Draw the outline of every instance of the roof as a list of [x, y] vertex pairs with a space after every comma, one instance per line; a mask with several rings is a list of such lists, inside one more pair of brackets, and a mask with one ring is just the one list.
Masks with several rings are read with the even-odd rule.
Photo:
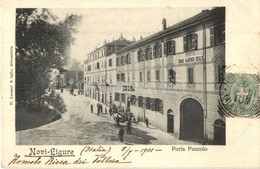
[[116, 40], [103, 45], [103, 46], [100, 47], [96, 49], [88, 54], [89, 55], [93, 53], [106, 46], [112, 45], [110, 46], [117, 46], [115, 45], [120, 46], [126, 46], [134, 42], [135, 41], [131, 41], [127, 40], [126, 39], [121, 37], [122, 38], [120, 38]]
[[119, 53], [124, 52], [137, 46], [150, 40], [152, 40], [158, 38], [159, 36], [163, 36], [168, 33], [171, 32], [178, 31], [193, 23], [199, 22], [211, 16], [216, 17], [223, 17], [225, 14], [225, 8], [223, 7], [217, 7], [210, 10], [204, 10], [200, 13], [194, 16], [180, 22], [161, 31], [151, 35], [147, 37], [133, 43], [117, 51], [116, 53]]
[[132, 41], [130, 41], [123, 38], [120, 38], [107, 44], [105, 45], [112, 45], [125, 46], [130, 44], [134, 42]]

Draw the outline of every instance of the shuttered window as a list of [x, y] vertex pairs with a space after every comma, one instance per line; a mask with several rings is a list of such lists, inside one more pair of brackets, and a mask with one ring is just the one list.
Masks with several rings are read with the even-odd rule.
[[162, 44], [156, 44], [155, 47], [155, 58], [161, 57], [162, 55]]
[[214, 45], [221, 44], [225, 42], [225, 24], [220, 24], [222, 25], [218, 25], [210, 28], [210, 45]]
[[146, 109], [150, 109], [150, 99], [151, 98], [147, 97], [145, 98], [146, 108]]
[[146, 60], [151, 60], [152, 58], [152, 48], [151, 47], [147, 47], [146, 50], [145, 54], [146, 58]]
[[142, 72], [139, 72], [139, 81], [142, 82]]
[[150, 71], [147, 71], [147, 82], [150, 82], [151, 80], [151, 76]]
[[193, 75], [194, 77], [193, 72], [193, 68], [188, 68], [188, 82], [189, 84], [193, 84], [194, 82], [194, 80]]
[[160, 71], [158, 70], [156, 70], [156, 81], [160, 81]]
[[183, 37], [183, 50], [186, 51], [193, 50], [197, 50], [198, 39], [198, 35], [194, 33], [193, 34], [185, 35], [187, 36]]
[[164, 43], [165, 46], [164, 47], [164, 53], [166, 56], [170, 55], [174, 55], [175, 53], [175, 41], [174, 40], [170, 40]]

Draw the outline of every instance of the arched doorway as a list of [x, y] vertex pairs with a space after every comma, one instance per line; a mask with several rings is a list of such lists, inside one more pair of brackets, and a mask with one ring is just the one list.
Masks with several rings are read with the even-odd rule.
[[204, 122], [203, 109], [200, 103], [196, 100], [191, 98], [187, 98], [181, 102], [180, 109], [180, 134], [179, 138], [180, 140], [184, 140], [196, 142], [200, 142], [203, 140], [204, 136]]
[[220, 119], [217, 119], [214, 123], [214, 144], [219, 145], [225, 145], [226, 143], [226, 137], [225, 126], [225, 122]]
[[167, 112], [167, 132], [172, 133], [174, 133], [174, 117], [173, 112], [170, 108]]

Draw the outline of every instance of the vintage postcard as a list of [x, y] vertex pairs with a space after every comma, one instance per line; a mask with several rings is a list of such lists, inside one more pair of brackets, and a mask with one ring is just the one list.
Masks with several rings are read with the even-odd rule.
[[189, 2], [175, 1], [112, 1], [36, 1], [15, 1], [2, 4], [2, 43], [1, 88], [2, 98], [1, 102], [2, 136], [1, 164], [3, 168], [210, 168], [260, 168], [260, 91], [259, 26], [259, 1], [220, 1], [216, 2], [204, 1]]

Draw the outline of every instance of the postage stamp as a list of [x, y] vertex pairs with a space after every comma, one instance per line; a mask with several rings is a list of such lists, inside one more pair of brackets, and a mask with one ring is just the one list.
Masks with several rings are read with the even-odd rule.
[[[4, 1], [3, 23], [3, 62], [1, 66], [2, 90], [3, 96], [1, 100], [2, 124], [2, 166], [8, 168], [170, 168], [197, 167], [201, 168], [228, 167], [259, 167], [259, 151], [260, 127], [259, 68], [260, 60], [258, 56], [259, 40], [256, 27], [248, 27], [251, 23], [248, 18], [258, 21], [258, 3], [248, 3], [248, 11], [242, 12], [245, 6], [234, 3], [208, 3], [203, 0], [196, 1], [196, 5], [180, 1], [149, 1], [85, 0], [75, 0], [70, 2], [62, 0], [52, 2], [27, 0], [14, 0], [10, 2]], [[253, 66], [248, 66], [246, 71], [241, 65], [248, 63]], [[244, 39], [243, 48], [236, 45]], [[229, 66], [237, 62], [237, 67]]]
[[221, 84], [220, 89], [220, 93], [219, 112], [223, 115], [230, 117], [251, 117], [251, 118], [260, 116], [260, 107], [259, 86], [260, 82], [259, 81], [259, 74], [233, 73], [225, 73], [225, 78]]

